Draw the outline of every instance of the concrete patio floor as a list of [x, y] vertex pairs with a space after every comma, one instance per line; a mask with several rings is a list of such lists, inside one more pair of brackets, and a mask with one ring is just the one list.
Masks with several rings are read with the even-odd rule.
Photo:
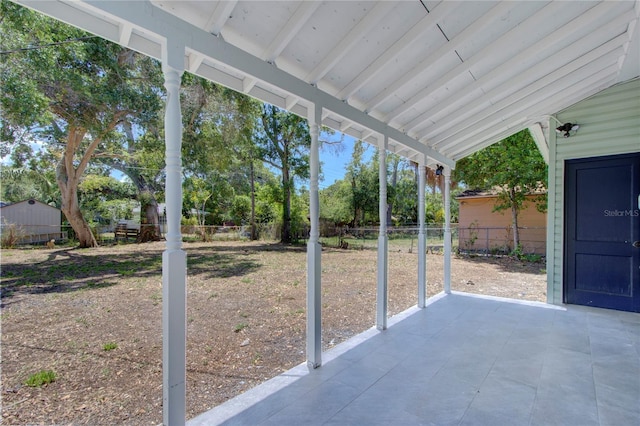
[[412, 308], [390, 319], [390, 327], [384, 332], [371, 329], [324, 353], [322, 367], [312, 371], [301, 365], [191, 420], [188, 425], [552, 425], [640, 425], [640, 314], [577, 306], [564, 307], [455, 293], [431, 298], [426, 309]]

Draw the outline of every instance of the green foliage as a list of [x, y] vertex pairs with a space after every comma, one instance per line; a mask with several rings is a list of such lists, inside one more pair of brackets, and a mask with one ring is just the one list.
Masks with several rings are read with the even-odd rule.
[[281, 175], [282, 195], [281, 241], [287, 243], [292, 242], [292, 221], [291, 200], [292, 194], [295, 194], [295, 178], [308, 179], [309, 168], [308, 155], [310, 144], [310, 136], [307, 121], [302, 118], [271, 105], [265, 104], [262, 109], [261, 119], [262, 131], [256, 138], [260, 157], [265, 163], [280, 171]]
[[[396, 225], [403, 225], [416, 224], [418, 221], [418, 189], [417, 180], [415, 174], [415, 169], [403, 167], [398, 173], [394, 190], [394, 198], [392, 216]], [[430, 222], [434, 221], [433, 217], [429, 218], [427, 210], [427, 221]]]
[[120, 219], [131, 219], [135, 201], [136, 188], [130, 182], [121, 182], [110, 176], [87, 174], [78, 187], [81, 206], [85, 216], [96, 222], [105, 224], [112, 223]]
[[238, 333], [244, 329], [248, 327], [248, 324], [247, 324], [243, 322], [236, 324], [234, 328], [234, 332]]
[[332, 222], [338, 225], [344, 225], [350, 222], [352, 218], [351, 197], [351, 186], [346, 180], [342, 179], [337, 181], [330, 186], [324, 189], [319, 192], [320, 210], [320, 217], [325, 220]]
[[56, 374], [53, 370], [42, 370], [37, 372], [30, 375], [25, 382], [25, 385], [31, 387], [40, 387], [47, 384], [53, 383], [57, 379]]
[[16, 202], [23, 201], [27, 199], [34, 199], [50, 205], [59, 207], [60, 203], [60, 193], [55, 181], [55, 175], [52, 168], [46, 169], [44, 165], [40, 164], [35, 160], [26, 163], [19, 167], [13, 165], [9, 166], [3, 166], [0, 170], [0, 179], [3, 183], [0, 186], [0, 199], [6, 202]]
[[[487, 190], [496, 188], [499, 192], [498, 203], [495, 209], [499, 211], [516, 206], [519, 210], [525, 202], [525, 195], [547, 187], [547, 167], [535, 144], [528, 130], [524, 130], [507, 138], [468, 157], [458, 161], [455, 171], [455, 175], [458, 180], [464, 182], [468, 187]], [[513, 194], [509, 193], [514, 190]]]
[[2, 18], [0, 26], [3, 36], [3, 48], [14, 52], [3, 57], [1, 72], [4, 95], [0, 99], [2, 144], [17, 144], [38, 141], [57, 163], [55, 176], [62, 198], [61, 207], [84, 248], [97, 244], [90, 232], [77, 200], [78, 184], [97, 152], [102, 159], [111, 156], [122, 157], [122, 132], [134, 125], [144, 126], [155, 122], [161, 109], [162, 80], [158, 63], [147, 57], [12, 3], [4, 1], [0, 5]]
[[115, 342], [107, 342], [109, 343], [105, 343], [102, 348], [103, 348], [104, 351], [110, 351], [114, 350], [118, 348], [118, 344]]
[[243, 195], [236, 195], [234, 198], [231, 210], [231, 214], [232, 220], [238, 224], [246, 224], [250, 218], [251, 212], [251, 200], [249, 196]]

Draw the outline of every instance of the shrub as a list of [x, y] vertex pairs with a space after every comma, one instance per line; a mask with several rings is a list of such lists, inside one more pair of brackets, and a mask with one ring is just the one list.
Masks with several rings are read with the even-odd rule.
[[9, 224], [2, 227], [1, 248], [13, 248], [17, 245], [24, 233], [20, 227], [15, 224]]

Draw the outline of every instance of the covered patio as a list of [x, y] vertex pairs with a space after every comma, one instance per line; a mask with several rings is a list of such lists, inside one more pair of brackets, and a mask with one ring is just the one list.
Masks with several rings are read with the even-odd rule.
[[[640, 391], [638, 314], [574, 307], [540, 307], [452, 294], [426, 301], [425, 167], [441, 170], [445, 184], [444, 290], [450, 294], [451, 232], [448, 209], [450, 176], [457, 160], [524, 129], [529, 129], [549, 167], [549, 207], [547, 243], [548, 302], [558, 305], [567, 301], [564, 284], [564, 160], [586, 157], [638, 153], [640, 103], [637, 96], [640, 72], [639, 1], [395, 1], [125, 1], [12, 0], [162, 61], [166, 88], [165, 138], [166, 148], [167, 249], [163, 256], [163, 412], [165, 425], [185, 423], [186, 261], [180, 230], [182, 196], [180, 83], [183, 72], [190, 72], [307, 118], [311, 137], [309, 194], [311, 231], [307, 248], [307, 363], [196, 420], [192, 424], [238, 423], [309, 424], [638, 424]], [[321, 247], [319, 243], [319, 133], [323, 125], [379, 147], [381, 165], [390, 151], [418, 164], [419, 267], [416, 273], [417, 306], [401, 319], [387, 317], [387, 224], [381, 221], [378, 240], [376, 328], [329, 353], [322, 354]], [[613, 87], [618, 91], [587, 110], [559, 115], [569, 107]], [[628, 282], [621, 283], [636, 309], [638, 268], [626, 268]], [[386, 216], [386, 167], [380, 167], [380, 217]], [[581, 133], [571, 135], [571, 145], [557, 141], [555, 127], [573, 129], [578, 122]], [[631, 211], [637, 185], [627, 178], [622, 209]], [[634, 234], [625, 239], [640, 239], [639, 227], [627, 226]], [[626, 254], [631, 265], [639, 262], [640, 254]]]
[[640, 315], [632, 313], [577, 306], [562, 307], [454, 292], [449, 295], [441, 294], [430, 299], [426, 309], [412, 308], [393, 318], [388, 331], [369, 330], [327, 352], [323, 368], [309, 371], [305, 365], [301, 365], [188, 422], [189, 426], [212, 425], [474, 425], [637, 425], [640, 420]]

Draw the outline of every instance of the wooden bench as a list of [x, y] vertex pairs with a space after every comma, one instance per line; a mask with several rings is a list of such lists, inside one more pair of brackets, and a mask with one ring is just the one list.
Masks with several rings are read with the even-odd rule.
[[137, 239], [139, 234], [139, 230], [135, 228], [129, 228], [126, 223], [121, 223], [116, 226], [114, 233], [114, 237], [117, 242], [121, 238], [126, 241], [130, 238]]

